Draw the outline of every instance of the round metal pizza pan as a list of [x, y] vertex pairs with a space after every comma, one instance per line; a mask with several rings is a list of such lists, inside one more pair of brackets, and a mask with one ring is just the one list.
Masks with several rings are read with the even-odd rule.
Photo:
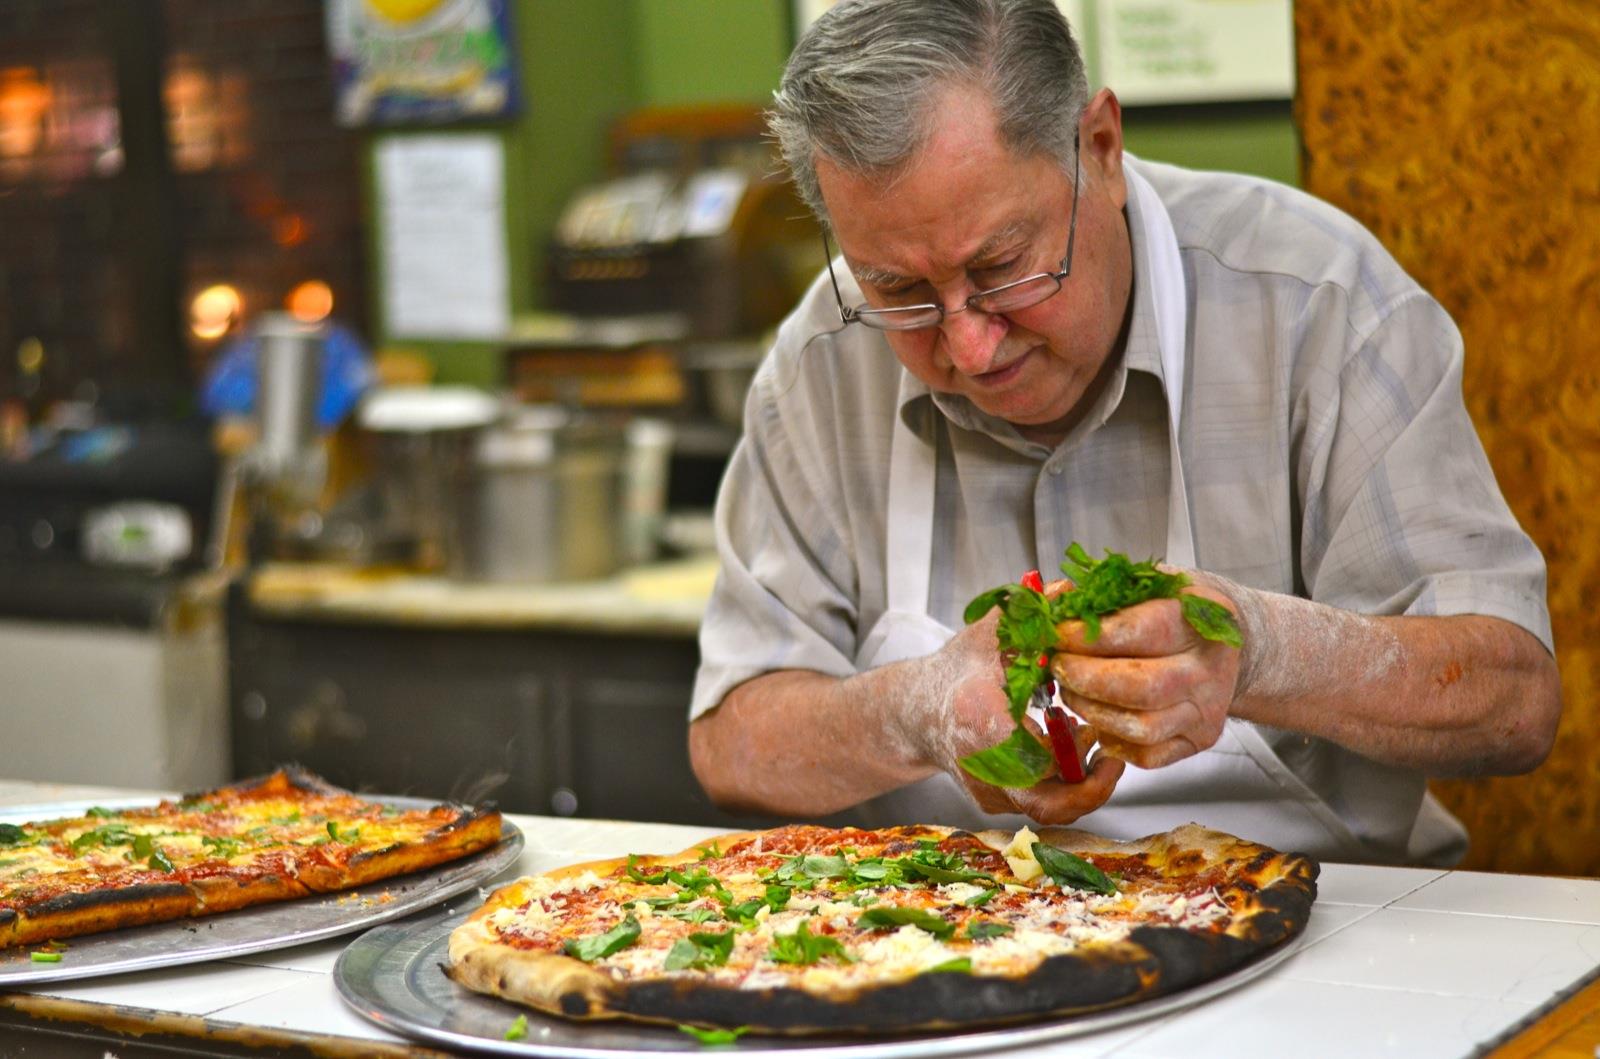
[[[423, 910], [482, 885], [516, 863], [523, 847], [522, 833], [504, 819], [499, 844], [470, 857], [349, 890], [299, 900], [259, 905], [219, 915], [182, 919], [69, 939], [60, 963], [32, 962], [27, 947], [0, 951], [0, 989], [216, 960], [294, 946], [361, 930]], [[8, 808], [0, 816], [0, 822], [23, 822], [81, 815], [91, 807], [129, 808], [153, 804], [149, 799], [66, 803]], [[370, 796], [372, 800], [402, 808], [424, 808], [439, 804], [437, 800], [392, 796]]]
[[[541, 1055], [577, 1059], [639, 1059], [640, 1053], [725, 1052], [747, 1057], [804, 1051], [831, 1059], [887, 1059], [983, 1053], [1083, 1035], [1173, 1012], [1229, 991], [1263, 974], [1299, 949], [1302, 935], [1248, 965], [1218, 979], [1172, 995], [1092, 1014], [997, 1029], [882, 1037], [743, 1037], [727, 1045], [707, 1046], [677, 1029], [619, 1022], [579, 1023], [565, 1021], [464, 989], [448, 979], [440, 968], [448, 959], [448, 934], [479, 906], [479, 901], [464, 899], [407, 920], [377, 927], [360, 936], [340, 955], [333, 974], [340, 997], [359, 1014], [387, 1030], [459, 1049], [515, 1056]], [[526, 1034], [515, 1041], [504, 1039], [519, 1015], [526, 1018]]]

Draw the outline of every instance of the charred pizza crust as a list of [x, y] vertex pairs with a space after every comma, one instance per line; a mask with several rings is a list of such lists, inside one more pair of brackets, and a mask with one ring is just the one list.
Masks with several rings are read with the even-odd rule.
[[[966, 1027], [1088, 1012], [1176, 992], [1236, 969], [1290, 939], [1305, 926], [1315, 894], [1316, 863], [1304, 855], [1282, 853], [1192, 824], [1169, 832], [1121, 843], [1071, 829], [1045, 828], [1037, 838], [1100, 863], [1144, 872], [1181, 891], [1183, 880], [1213, 880], [1228, 908], [1226, 922], [1193, 930], [1155, 917], [1036, 961], [1011, 973], [921, 973], [807, 986], [769, 982], [753, 989], [691, 972], [627, 974], [603, 960], [584, 962], [547, 945], [509, 944], [496, 924], [553, 892], [596, 880], [625, 892], [628, 870], [702, 867], [707, 850], [734, 850], [771, 832], [734, 833], [671, 856], [609, 859], [570, 866], [503, 886], [450, 937], [448, 976], [468, 988], [569, 1018], [749, 1027], [758, 1032], [796, 1035], [827, 1032], [878, 1033]], [[930, 839], [975, 839], [986, 850], [1001, 851], [1014, 840], [1010, 832], [971, 833], [918, 825], [876, 832], [840, 831], [833, 845], [853, 849], [868, 834], [887, 839], [890, 850]]]
[[501, 834], [501, 815], [490, 805], [474, 807], [450, 805], [402, 811], [363, 799], [304, 770], [290, 768], [150, 807], [14, 826], [0, 835], [0, 947], [32, 944], [130, 926], [212, 914], [350, 888], [450, 861], [496, 844]]

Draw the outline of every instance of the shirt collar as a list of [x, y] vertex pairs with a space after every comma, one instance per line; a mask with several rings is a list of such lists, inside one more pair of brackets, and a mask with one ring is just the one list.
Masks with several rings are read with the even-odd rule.
[[[1148, 263], [1149, 257], [1137, 201], [1130, 188], [1125, 208], [1125, 217], [1132, 240], [1133, 293], [1132, 313], [1124, 346], [1111, 354], [1118, 359], [1112, 376], [1096, 399], [1094, 407], [1060, 444], [1068, 447], [1104, 424], [1119, 407], [1126, 389], [1128, 371], [1143, 372], [1163, 380]], [[898, 411], [907, 426], [917, 431], [930, 404], [957, 426], [986, 435], [1014, 450], [1036, 455], [1047, 454], [1052, 450], [1024, 439], [1010, 423], [981, 411], [964, 396], [934, 392], [902, 368]]]

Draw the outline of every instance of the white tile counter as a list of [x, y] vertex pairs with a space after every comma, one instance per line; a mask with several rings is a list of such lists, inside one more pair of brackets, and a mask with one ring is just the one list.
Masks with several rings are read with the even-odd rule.
[[[1198, 1006], [1086, 1036], [1016, 1050], [1030, 1059], [1076, 1057], [1141, 1059], [1271, 1055], [1449, 1057], [1476, 1055], [1541, 1016], [1600, 973], [1600, 881], [1328, 864], [1319, 879], [1319, 895], [1301, 950], [1251, 982]], [[43, 985], [0, 997], [0, 1054], [6, 1054], [5, 1031], [46, 1014], [70, 1020], [50, 1027], [99, 1026], [192, 1039], [195, 1053], [246, 1054], [252, 1043], [329, 1055], [441, 1055], [431, 1046], [414, 1045], [363, 1020], [340, 1002], [330, 977], [346, 939], [181, 968]], [[706, 828], [512, 815], [527, 841], [521, 859], [506, 877], [585, 859], [681, 849], [716, 833]], [[0, 804], [43, 801], [41, 786], [0, 782]], [[91, 798], [129, 793], [52, 787], [47, 798]]]

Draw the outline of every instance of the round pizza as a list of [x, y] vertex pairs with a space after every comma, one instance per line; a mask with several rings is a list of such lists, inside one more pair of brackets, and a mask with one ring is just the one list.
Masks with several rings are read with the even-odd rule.
[[923, 824], [875, 830], [802, 825], [728, 835], [670, 856], [638, 856], [574, 865], [516, 881], [499, 889], [450, 936], [448, 975], [468, 988], [573, 1019], [624, 1019], [786, 1034], [834, 1032], [879, 1033], [968, 1026], [1087, 1012], [1165, 995], [1223, 975], [1285, 943], [1304, 929], [1315, 894], [1316, 863], [1306, 855], [1282, 853], [1192, 824], [1123, 843], [1065, 828], [977, 833]]

